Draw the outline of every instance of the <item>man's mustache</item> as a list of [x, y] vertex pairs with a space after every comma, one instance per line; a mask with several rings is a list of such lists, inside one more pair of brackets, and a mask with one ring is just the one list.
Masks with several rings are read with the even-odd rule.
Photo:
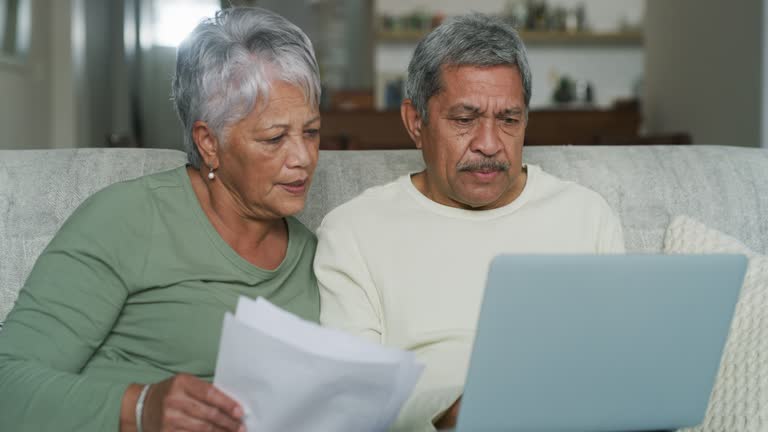
[[485, 159], [485, 160], [462, 162], [457, 167], [459, 172], [470, 171], [505, 171], [509, 170], [510, 166], [509, 162], [500, 161], [495, 159]]

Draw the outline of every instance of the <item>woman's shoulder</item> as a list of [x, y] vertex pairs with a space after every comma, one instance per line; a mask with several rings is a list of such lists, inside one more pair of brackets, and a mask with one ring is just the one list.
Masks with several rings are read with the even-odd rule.
[[146, 175], [133, 179], [121, 181], [107, 186], [99, 190], [86, 199], [81, 206], [89, 208], [105, 208], [113, 210], [120, 209], [128, 210], [133, 209], [137, 210], [149, 203], [149, 196], [156, 190], [169, 187], [182, 187], [180, 172], [185, 168], [181, 167], [172, 170]]
[[[48, 256], [47, 252], [65, 251], [69, 254], [78, 254], [85, 256], [98, 257], [100, 261], [115, 267], [121, 266], [128, 262], [140, 261], [144, 259], [142, 251], [153, 242], [153, 226], [156, 220], [157, 206], [152, 195], [152, 183], [169, 174], [161, 173], [120, 182], [108, 186], [87, 197], [61, 226], [44, 251], [43, 255]], [[131, 267], [139, 268], [140, 264]]]
[[63, 225], [61, 231], [66, 231], [70, 227], [89, 227], [93, 229], [114, 230], [117, 226], [129, 230], [131, 226], [140, 227], [147, 225], [157, 205], [154, 189], [163, 185], [168, 185], [174, 183], [173, 176], [178, 177], [177, 169], [169, 171], [147, 175], [133, 179], [114, 183], [94, 193], [83, 201], [74, 211]]

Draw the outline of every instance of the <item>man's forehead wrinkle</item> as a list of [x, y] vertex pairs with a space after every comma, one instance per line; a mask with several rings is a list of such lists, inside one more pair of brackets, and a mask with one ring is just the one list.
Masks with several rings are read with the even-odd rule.
[[518, 107], [511, 107], [499, 111], [497, 114], [500, 115], [517, 115], [521, 114], [525, 111], [524, 110]]
[[[450, 107], [447, 111], [451, 114], [463, 113], [480, 114], [486, 114], [487, 110], [477, 106], [467, 103], [459, 103]], [[509, 106], [494, 110], [493, 114], [496, 116], [513, 115], [518, 115], [524, 112], [522, 108], [514, 106]], [[489, 106], [493, 104], [485, 104]]]
[[449, 108], [449, 112], [454, 113], [458, 112], [481, 113], [482, 111], [479, 107], [466, 103], [462, 102], [454, 105]]

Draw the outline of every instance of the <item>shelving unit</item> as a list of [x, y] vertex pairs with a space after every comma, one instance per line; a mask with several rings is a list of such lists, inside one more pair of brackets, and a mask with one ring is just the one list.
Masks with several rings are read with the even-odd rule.
[[[622, 107], [614, 107], [610, 109], [582, 106], [577, 109], [566, 106], [530, 111], [525, 137], [525, 145], [531, 146], [546, 145], [576, 145], [619, 144], [625, 143], [640, 144], [638, 135], [642, 116], [636, 106]], [[378, 111], [370, 110], [338, 110], [324, 111], [321, 150], [358, 150], [413, 149], [414, 144], [403, 126], [399, 110]], [[665, 140], [665, 145], [672, 142]]]
[[[590, 32], [534, 31], [521, 31], [520, 35], [525, 43], [529, 45], [596, 45], [641, 46], [643, 42], [643, 33], [638, 31], [629, 32], [594, 33]], [[380, 42], [401, 43], [416, 43], [428, 33], [424, 31], [385, 31], [381, 30], [377, 32], [376, 40]]]

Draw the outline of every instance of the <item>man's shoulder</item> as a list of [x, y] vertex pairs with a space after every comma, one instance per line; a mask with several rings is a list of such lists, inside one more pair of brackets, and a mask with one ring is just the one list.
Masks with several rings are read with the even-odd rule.
[[403, 200], [407, 192], [401, 185], [403, 178], [401, 177], [391, 182], [381, 185], [371, 187], [365, 190], [357, 196], [331, 210], [323, 219], [323, 225], [342, 223], [346, 224], [352, 221], [370, 220], [373, 218], [379, 218], [385, 213], [392, 210], [398, 206], [398, 201]]
[[325, 216], [325, 220], [345, 219], [351, 217], [375, 214], [390, 207], [393, 201], [400, 200], [406, 192], [399, 184], [401, 180], [397, 179], [389, 183], [371, 187], [365, 190], [357, 196], [347, 201], [333, 209]]
[[572, 180], [563, 179], [536, 166], [534, 171], [537, 175], [535, 188], [534, 199], [557, 199], [578, 202], [584, 204], [607, 205], [606, 199], [599, 193], [589, 187]]

